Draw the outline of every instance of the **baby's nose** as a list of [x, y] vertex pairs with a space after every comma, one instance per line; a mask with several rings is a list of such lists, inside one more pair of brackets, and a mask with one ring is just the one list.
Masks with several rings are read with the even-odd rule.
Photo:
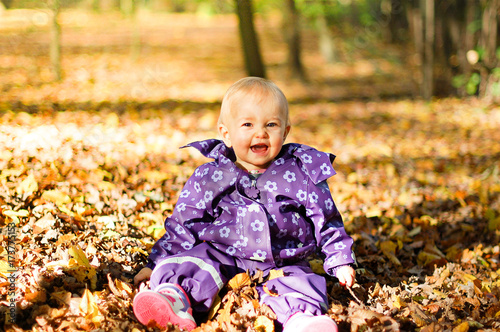
[[266, 137], [268, 136], [268, 132], [267, 132], [266, 128], [261, 128], [257, 131], [256, 136], [260, 138], [261, 137]]

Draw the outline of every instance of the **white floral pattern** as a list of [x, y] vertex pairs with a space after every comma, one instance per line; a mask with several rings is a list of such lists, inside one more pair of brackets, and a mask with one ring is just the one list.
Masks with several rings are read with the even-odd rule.
[[272, 163], [268, 170], [255, 180], [251, 180], [247, 173], [238, 168], [228, 157], [227, 149], [221, 141], [215, 140], [200, 141], [189, 145], [199, 149], [202, 154], [215, 160], [197, 168], [181, 192], [172, 216], [165, 221], [166, 232], [152, 249], [149, 260], [154, 263], [166, 257], [192, 249], [201, 241], [211, 241], [226, 254], [246, 259], [287, 264], [288, 259], [302, 259], [312, 252], [317, 244], [322, 244], [322, 251], [326, 255], [325, 270], [352, 263], [354, 259], [351, 253], [352, 240], [346, 233], [325, 180], [336, 173], [331, 165], [332, 156], [303, 145], [291, 144], [284, 146], [279, 158]]

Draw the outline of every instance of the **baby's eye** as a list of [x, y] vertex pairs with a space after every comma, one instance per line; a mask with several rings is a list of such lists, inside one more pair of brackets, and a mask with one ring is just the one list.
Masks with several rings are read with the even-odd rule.
[[267, 126], [270, 127], [275, 127], [279, 124], [275, 123], [268, 123]]
[[248, 123], [243, 123], [242, 127], [243, 126], [246, 127], [251, 127], [252, 125], [253, 124], [246, 122]]

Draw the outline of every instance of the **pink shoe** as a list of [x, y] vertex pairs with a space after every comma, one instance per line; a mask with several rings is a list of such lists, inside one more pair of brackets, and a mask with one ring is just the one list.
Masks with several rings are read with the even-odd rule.
[[143, 325], [148, 325], [149, 322], [153, 321], [158, 325], [165, 328], [168, 323], [180, 326], [179, 328], [191, 331], [197, 326], [192, 315], [192, 310], [187, 296], [183, 289], [179, 286], [174, 284], [160, 284], [154, 291], [148, 290], [140, 291], [135, 297], [133, 303], [133, 309], [136, 317]]
[[336, 323], [329, 317], [325, 315], [317, 316], [307, 313], [298, 313], [290, 317], [286, 323], [284, 327], [284, 332], [314, 332], [318, 331], [325, 332], [338, 332], [338, 328]]

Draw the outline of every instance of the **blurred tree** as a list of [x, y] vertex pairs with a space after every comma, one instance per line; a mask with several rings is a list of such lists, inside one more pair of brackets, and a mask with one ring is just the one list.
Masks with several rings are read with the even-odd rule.
[[321, 54], [325, 60], [329, 63], [333, 63], [337, 60], [336, 49], [335, 43], [331, 27], [334, 24], [332, 15], [329, 14], [329, 8], [327, 4], [323, 3], [318, 14], [316, 25], [318, 29], [319, 37], [319, 49]]
[[61, 59], [61, 28], [59, 22], [59, 15], [61, 7], [61, 0], [47, 0], [48, 7], [51, 11], [51, 27], [50, 54], [50, 58], [55, 80], [59, 82], [62, 78]]
[[[459, 95], [477, 95], [481, 97], [500, 97], [500, 65], [499, 30], [498, 19], [500, 8], [500, 0], [464, 0], [452, 1], [414, 0], [408, 2], [406, 10], [410, 33], [417, 52], [421, 59], [422, 77], [420, 81], [422, 96], [427, 99], [436, 94], [451, 94], [454, 87]], [[434, 91], [433, 86], [440, 89]]]
[[254, 26], [253, 17], [252, 0], [235, 0], [236, 2], [237, 13], [239, 20], [239, 29], [242, 47], [244, 55], [245, 65], [247, 73], [250, 76], [266, 77], [265, 69], [261, 55], [257, 35]]
[[137, 15], [138, 15], [138, 8], [142, 1], [136, 0], [120, 0], [120, 9], [124, 16], [130, 20], [132, 28], [132, 32], [130, 48], [130, 52], [132, 60], [135, 61], [139, 57], [141, 49], [141, 45], [140, 32]]
[[420, 5], [422, 9], [422, 20], [423, 24], [421, 32], [423, 34], [420, 52], [422, 60], [422, 71], [421, 94], [423, 98], [428, 100], [433, 96], [434, 88], [434, 74], [433, 76], [434, 63], [435, 19], [435, 7], [434, 0], [420, 0]]
[[498, 42], [498, 19], [500, 8], [500, 0], [483, 0], [481, 2], [483, 7], [482, 20], [481, 34], [479, 38], [478, 49], [482, 51], [480, 71], [481, 80], [482, 83], [479, 90], [479, 96], [490, 97], [495, 91], [494, 85], [498, 85], [499, 77], [494, 76], [500, 76], [499, 69], [500, 48], [497, 48]]
[[384, 14], [388, 16], [388, 32], [390, 42], [402, 42], [405, 37], [405, 33], [408, 28], [408, 23], [407, 18], [405, 14], [405, 8], [403, 3], [399, 0], [383, 0], [381, 4], [381, 10]]
[[9, 9], [13, 1], [14, 0], [1, 0], [1, 3], [6, 7], [4, 8]]
[[285, 0], [286, 4], [285, 6], [284, 25], [286, 37], [286, 41], [288, 45], [288, 63], [289, 71], [292, 77], [301, 79], [303, 81], [307, 81], [305, 71], [301, 59], [301, 45], [300, 22], [300, 17], [295, 4], [295, 0]]

